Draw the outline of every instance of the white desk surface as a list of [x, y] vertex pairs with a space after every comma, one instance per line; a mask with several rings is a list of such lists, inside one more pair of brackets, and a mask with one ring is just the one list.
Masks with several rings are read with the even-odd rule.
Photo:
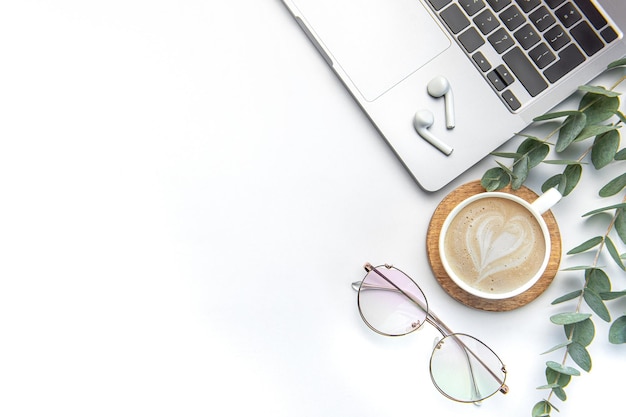
[[[425, 238], [429, 218], [439, 201], [456, 186], [475, 179], [494, 164], [490, 157], [440, 192], [427, 194], [415, 185], [278, 0], [228, 2], [131, 0], [101, 2], [20, 0], [0, 7], [0, 414], [7, 417], [52, 415], [77, 416], [398, 416], [437, 411], [437, 415], [526, 416], [544, 393], [534, 388], [544, 383], [544, 363], [562, 356], [539, 354], [562, 340], [561, 331], [547, 319], [563, 309], [549, 305], [553, 299], [579, 285], [579, 273], [561, 273], [547, 292], [528, 306], [505, 314], [476, 311], [456, 302], [439, 287], [426, 261]], [[427, 365], [435, 331], [427, 330], [402, 338], [386, 338], [369, 331], [359, 317], [350, 283], [363, 277], [363, 262], [396, 264], [420, 283], [434, 311], [455, 330], [476, 335], [493, 348], [507, 364], [510, 394], [494, 396], [479, 407], [451, 402], [438, 394], [430, 381]], [[591, 347], [593, 370], [570, 383], [567, 402], [554, 401], [563, 416], [588, 415], [597, 410], [622, 414], [625, 347], [607, 343], [608, 325], [596, 319], [597, 337]], [[580, 222], [580, 214], [603, 205], [594, 192], [624, 165], [595, 174], [588, 168], [576, 192], [554, 208], [566, 250], [605, 228], [600, 220]], [[615, 270], [614, 282], [626, 288], [624, 273]], [[626, 312], [622, 301], [612, 303], [615, 316]], [[543, 180], [534, 176], [528, 184], [536, 191]], [[564, 256], [564, 267], [580, 262]]]

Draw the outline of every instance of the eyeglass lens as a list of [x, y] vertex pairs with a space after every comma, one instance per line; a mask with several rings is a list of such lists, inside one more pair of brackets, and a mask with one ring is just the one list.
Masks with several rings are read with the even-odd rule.
[[504, 366], [496, 354], [488, 347], [480, 341], [471, 336], [463, 334], [453, 334], [447, 336], [437, 343], [432, 354], [430, 364], [431, 375], [433, 382], [442, 393], [452, 399], [463, 402], [476, 402], [484, 399], [496, 393], [503, 385], [505, 378]]
[[358, 295], [359, 310], [363, 319], [370, 328], [379, 333], [391, 336], [398, 336], [407, 334], [417, 329], [425, 322], [427, 315], [427, 304], [424, 294], [411, 278], [396, 268], [381, 268], [381, 273], [374, 269], [368, 272], [361, 284]]

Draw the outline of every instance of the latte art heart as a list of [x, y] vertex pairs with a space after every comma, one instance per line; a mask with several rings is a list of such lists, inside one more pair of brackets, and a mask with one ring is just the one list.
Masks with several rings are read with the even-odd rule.
[[505, 293], [515, 290], [533, 278], [541, 266], [545, 255], [546, 245], [540, 225], [533, 215], [523, 206], [511, 200], [501, 198], [491, 197], [477, 200], [469, 204], [458, 213], [450, 224], [445, 239], [445, 250], [448, 261], [455, 274], [469, 285], [484, 292], [495, 293]]

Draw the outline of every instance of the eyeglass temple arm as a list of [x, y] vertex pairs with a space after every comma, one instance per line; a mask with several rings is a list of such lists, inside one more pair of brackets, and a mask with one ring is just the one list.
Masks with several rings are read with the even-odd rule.
[[[371, 265], [368, 263], [364, 266], [367, 272], [373, 271], [396, 289], [374, 286], [376, 285], [367, 284], [357, 281], [352, 283], [352, 287], [356, 292], [363, 286], [367, 289], [377, 289], [382, 290], [397, 291], [401, 293], [423, 310], [426, 312], [426, 321], [435, 327], [444, 337], [453, 335], [454, 333], [447, 325], [425, 306], [419, 301], [403, 290], [390, 280], [383, 274]], [[454, 339], [463, 347], [463, 350], [471, 354], [492, 376], [497, 382], [501, 384], [500, 392], [504, 394], [508, 393], [509, 389], [499, 377], [492, 371], [490, 367], [481, 360], [470, 348], [457, 338]]]

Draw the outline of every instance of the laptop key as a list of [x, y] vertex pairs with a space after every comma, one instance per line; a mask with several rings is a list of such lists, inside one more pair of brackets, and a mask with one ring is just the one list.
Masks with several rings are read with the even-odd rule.
[[511, 3], [511, 0], [486, 0], [495, 12], [498, 12], [502, 10], [508, 5]]
[[510, 90], [507, 90], [502, 93], [502, 97], [512, 111], [514, 111], [520, 108], [521, 107], [521, 103], [519, 101], [515, 96]]
[[470, 23], [468, 19], [462, 11], [457, 4], [453, 4], [441, 12], [440, 16], [451, 30], [453, 34], [457, 34], [467, 27]]
[[528, 13], [540, 4], [540, 0], [516, 0], [516, 1], [520, 6], [524, 12]]
[[554, 24], [556, 21], [555, 19], [545, 6], [541, 6], [541, 7], [531, 13], [529, 17], [535, 26], [540, 32], [544, 31]]
[[479, 28], [483, 35], [487, 35], [494, 30], [499, 26], [499, 22], [493, 13], [488, 9], [483, 11], [473, 19], [474, 24]]
[[526, 50], [538, 43], [540, 40], [540, 36], [535, 31], [530, 24], [526, 24], [521, 28], [517, 31], [516, 31], [514, 35], [517, 40], [522, 47]]
[[525, 17], [522, 13], [517, 7], [518, 6], [513, 5], [504, 11], [499, 15], [501, 19], [507, 28], [512, 31], [516, 29], [520, 26], [526, 21]]
[[556, 57], [546, 44], [542, 42], [528, 53], [530, 57], [535, 64], [540, 70], [546, 67], [556, 59]]
[[596, 29], [600, 29], [604, 27], [607, 23], [607, 21], [604, 17], [593, 4], [590, 0], [574, 0], [574, 1], [580, 9], [584, 15], [588, 18], [591, 23]]
[[485, 4], [483, 0], [460, 0], [459, 3], [463, 8], [469, 16], [472, 16], [485, 7]]
[[592, 56], [604, 47], [604, 44], [600, 38], [596, 34], [594, 30], [586, 21], [583, 21], [577, 25], [570, 30], [571, 35], [578, 43], [584, 51], [588, 56]]
[[552, 9], [554, 9], [563, 3], [566, 0], [545, 0], [546, 4]]
[[570, 27], [580, 20], [582, 17], [578, 11], [573, 5], [573, 4], [568, 2], [557, 10], [555, 13], [557, 17], [566, 28]]
[[460, 42], [469, 54], [473, 52], [485, 43], [483, 38], [475, 27], [471, 27], [457, 37]]
[[618, 38], [618, 35], [613, 28], [609, 26], [609, 27], [606, 28], [602, 30], [601, 35], [605, 42], [609, 43], [613, 41]]
[[515, 42], [512, 37], [504, 28], [500, 28], [487, 38], [489, 42], [500, 55], [516, 43]]
[[585, 57], [574, 44], [570, 44], [559, 53], [559, 60], [544, 71], [544, 74], [548, 80], [552, 83], [557, 81], [579, 65], [585, 61]]
[[428, 0], [431, 5], [435, 11], [439, 11], [440, 10], [451, 2], [453, 0]]
[[536, 96], [548, 87], [548, 85], [539, 72], [535, 68], [533, 64], [519, 47], [515, 47], [503, 55], [503, 59], [513, 73], [532, 97]]
[[476, 63], [481, 70], [481, 71], [485, 72], [489, 70], [492, 66], [491, 65], [482, 52], [479, 51], [472, 55], [472, 58]]
[[553, 50], [557, 51], [562, 48], [569, 43], [571, 39], [569, 36], [560, 25], [556, 25], [544, 34], [544, 38], [552, 48]]

